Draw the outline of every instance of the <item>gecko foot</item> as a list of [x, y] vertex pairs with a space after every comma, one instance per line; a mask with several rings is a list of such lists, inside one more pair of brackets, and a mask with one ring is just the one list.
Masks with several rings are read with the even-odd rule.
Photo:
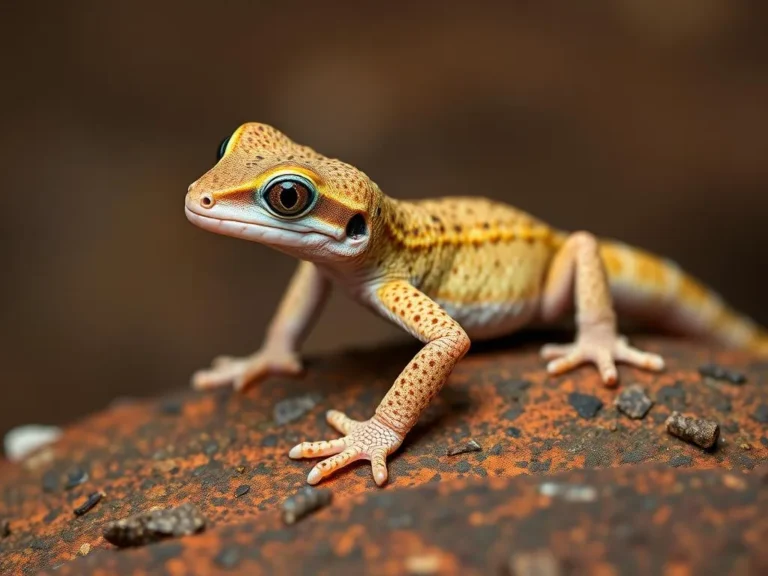
[[298, 356], [291, 352], [282, 352], [264, 349], [248, 357], [240, 358], [221, 356], [213, 360], [211, 369], [201, 370], [195, 373], [192, 378], [192, 387], [198, 390], [207, 390], [231, 384], [236, 391], [243, 391], [248, 387], [270, 375], [294, 375], [300, 373], [302, 369], [302, 365]]
[[618, 380], [618, 374], [615, 362], [622, 362], [637, 367], [653, 371], [660, 371], [664, 369], [664, 362], [661, 356], [639, 350], [629, 345], [627, 338], [616, 334], [611, 330], [590, 330], [580, 334], [576, 342], [568, 345], [552, 344], [545, 345], [541, 350], [542, 359], [551, 360], [547, 366], [548, 373], [555, 375], [569, 371], [583, 364], [590, 362], [595, 364], [605, 384], [611, 386], [616, 384]]
[[345, 436], [331, 441], [303, 442], [290, 450], [289, 458], [296, 459], [332, 456], [317, 464], [310, 472], [307, 478], [308, 483], [314, 485], [337, 470], [357, 460], [366, 459], [371, 461], [374, 480], [379, 487], [386, 482], [388, 477], [386, 458], [402, 444], [403, 437], [392, 429], [376, 416], [366, 421], [357, 421], [336, 410], [329, 410], [326, 416], [328, 423]]

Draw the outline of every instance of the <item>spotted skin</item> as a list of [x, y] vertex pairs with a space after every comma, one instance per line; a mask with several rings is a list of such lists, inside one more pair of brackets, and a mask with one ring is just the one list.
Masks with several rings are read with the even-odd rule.
[[617, 313], [655, 319], [660, 326], [768, 355], [768, 336], [764, 329], [727, 307], [719, 296], [666, 260], [614, 241], [599, 240], [585, 231], [567, 234], [518, 209], [496, 201], [470, 196], [404, 202], [385, 195], [367, 175], [354, 167], [296, 143], [273, 127], [248, 122], [233, 132], [218, 163], [189, 187], [185, 202], [187, 219], [204, 230], [266, 244], [302, 261], [269, 328], [262, 348], [246, 359], [223, 357], [193, 377], [193, 385], [202, 390], [230, 384], [240, 391], [271, 374], [296, 374], [302, 369], [298, 351], [323, 306], [331, 285], [338, 285], [354, 299], [400, 326], [425, 344], [404, 369], [368, 421], [356, 421], [333, 409], [327, 413], [328, 423], [344, 436], [332, 440], [300, 443], [289, 452], [291, 458], [325, 458], [312, 469], [307, 479], [313, 485], [357, 459], [370, 459], [375, 482], [381, 486], [387, 479], [386, 460], [399, 446], [475, 340], [507, 334], [536, 321], [555, 322], [576, 307], [577, 334], [574, 343], [545, 345], [541, 352], [551, 375], [561, 374], [587, 362], [595, 365], [607, 386], [618, 383], [618, 362], [657, 372], [665, 367], [662, 357], [633, 348], [618, 330]]

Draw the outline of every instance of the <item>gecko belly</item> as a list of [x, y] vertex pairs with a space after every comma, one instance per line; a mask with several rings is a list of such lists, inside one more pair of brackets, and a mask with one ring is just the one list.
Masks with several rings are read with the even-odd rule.
[[437, 300], [438, 304], [454, 319], [460, 324], [470, 338], [475, 339], [487, 339], [507, 335], [523, 327], [533, 319], [538, 309], [538, 300], [519, 300], [506, 302], [488, 303], [464, 303], [450, 302]]

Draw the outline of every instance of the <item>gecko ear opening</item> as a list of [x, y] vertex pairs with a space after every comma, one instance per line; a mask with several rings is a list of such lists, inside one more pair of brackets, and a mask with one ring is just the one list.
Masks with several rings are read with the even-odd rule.
[[357, 239], [367, 234], [367, 225], [363, 216], [358, 213], [350, 219], [346, 227], [346, 234], [349, 239]]
[[231, 136], [228, 136], [221, 141], [217, 150], [217, 161], [220, 161], [223, 157], [230, 140]]

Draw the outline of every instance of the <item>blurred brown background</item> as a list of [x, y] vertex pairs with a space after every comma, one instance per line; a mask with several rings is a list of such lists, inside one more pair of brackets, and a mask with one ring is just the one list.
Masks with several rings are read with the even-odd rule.
[[[768, 127], [768, 4], [763, 0], [618, 0], [611, 2], [425, 2], [393, 9], [384, 3], [334, 2], [111, 2], [72, 0], [65, 2], [3, 2], [0, 13], [2, 195], [0, 345], [0, 432], [27, 421], [65, 423], [124, 395], [148, 395], [187, 385], [190, 373], [220, 353], [248, 353], [256, 347], [294, 267], [292, 260], [264, 248], [200, 231], [185, 220], [182, 205], [187, 185], [211, 166], [219, 141], [245, 120], [272, 123], [298, 141], [362, 167], [391, 195], [410, 197], [472, 193], [508, 200], [564, 228], [585, 228], [667, 254], [715, 286], [736, 305], [768, 324], [768, 281], [761, 276], [768, 236], [768, 163], [765, 156]], [[306, 347], [313, 352], [404, 337], [399, 331], [336, 295]]]

